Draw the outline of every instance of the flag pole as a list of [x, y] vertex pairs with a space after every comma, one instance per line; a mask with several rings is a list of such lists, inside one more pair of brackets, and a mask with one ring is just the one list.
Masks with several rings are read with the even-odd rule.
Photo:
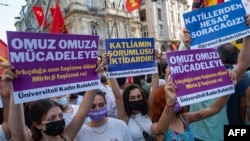
[[48, 11], [50, 6], [51, 0], [49, 0], [48, 3], [45, 13], [45, 14], [41, 28], [40, 28], [39, 32], [43, 32], [45, 23], [48, 13]]
[[116, 12], [115, 17], [111, 30], [110, 38], [111, 38], [113, 31], [114, 26], [117, 18], [118, 13], [121, 1], [122, 0], [120, 0], [118, 5], [119, 7], [118, 7]]

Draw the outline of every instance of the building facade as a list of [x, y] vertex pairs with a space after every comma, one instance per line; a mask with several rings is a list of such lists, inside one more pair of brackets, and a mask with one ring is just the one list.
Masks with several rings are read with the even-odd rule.
[[[173, 45], [181, 39], [181, 29], [184, 27], [182, 19], [182, 14], [188, 11], [189, 6], [188, 5], [187, 0], [142, 0], [140, 8], [130, 13], [126, 12], [125, 4], [126, 0], [60, 0], [60, 7], [65, 19], [65, 22], [71, 34], [97, 35], [100, 37], [99, 48], [100, 53], [105, 51], [105, 39], [110, 38], [131, 38], [150, 37], [154, 37], [156, 42], [155, 47], [163, 52], [171, 50], [174, 50]], [[40, 6], [42, 7], [48, 23], [53, 19], [49, 7], [55, 7], [55, 0], [26, 0], [27, 3], [23, 7], [20, 12], [20, 19], [16, 23], [17, 31], [36, 32], [49, 32], [49, 25], [45, 26], [39, 27], [32, 9], [33, 6]]]

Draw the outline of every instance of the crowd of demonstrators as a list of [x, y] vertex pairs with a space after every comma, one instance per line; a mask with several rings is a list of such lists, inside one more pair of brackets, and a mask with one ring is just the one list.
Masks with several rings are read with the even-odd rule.
[[[107, 76], [102, 72], [103, 66], [107, 60], [107, 55], [98, 56], [98, 65], [97, 72], [100, 72], [100, 79], [103, 85], [100, 89], [86, 91], [79, 105], [75, 98], [70, 104], [70, 96], [73, 100], [77, 95], [73, 94], [34, 101], [26, 103], [26, 107], [22, 104], [14, 104], [13, 91], [10, 82], [15, 80], [17, 76], [12, 72], [13, 66], [8, 63], [0, 63], [5, 70], [0, 85], [0, 95], [1, 93], [4, 108], [3, 115], [3, 121], [0, 126], [0, 139], [4, 140], [25, 141], [45, 141], [49, 140], [56, 141], [87, 141], [94, 140], [145, 141], [145, 135], [152, 136], [161, 141], [178, 140], [192, 141], [197, 140], [221, 140], [216, 138], [216, 133], [224, 136], [223, 132], [218, 131], [219, 128], [223, 128], [225, 124], [243, 124], [244, 120], [246, 125], [250, 123], [250, 71], [246, 71], [250, 63], [250, 55], [248, 55], [250, 51], [250, 37], [243, 38], [243, 46], [239, 54], [228, 55], [228, 53], [237, 53], [231, 44], [225, 44], [218, 48], [222, 60], [226, 67], [234, 72], [229, 71], [229, 75], [233, 81], [237, 78], [236, 93], [232, 95], [227, 95], [214, 99], [195, 104], [191, 104], [188, 110], [184, 107], [180, 107], [177, 101], [176, 92], [178, 89], [172, 81], [168, 71], [165, 72], [166, 66], [161, 67], [161, 70], [153, 74], [150, 81], [151, 85], [147, 85], [127, 84], [128, 80], [126, 77], [120, 78], [109, 78], [110, 86], [107, 83]], [[184, 31], [184, 44], [189, 49], [189, 45], [191, 41], [188, 31]], [[159, 51], [155, 50], [155, 58], [158, 63], [160, 59]], [[201, 132], [207, 134], [206, 138], [201, 138], [195, 136]], [[248, 25], [250, 25], [250, 14], [247, 18]], [[217, 133], [206, 131], [210, 129], [214, 130]], [[160, 78], [165, 82], [160, 85]], [[23, 111], [28, 108], [28, 115]], [[225, 61], [234, 59], [233, 63]], [[240, 110], [242, 110], [246, 114], [240, 114]], [[236, 58], [238, 59], [237, 64], [235, 65]], [[148, 97], [144, 94], [148, 91]], [[30, 119], [29, 123], [24, 120]], [[160, 73], [166, 77], [164, 79]], [[199, 107], [201, 103], [205, 104]]]

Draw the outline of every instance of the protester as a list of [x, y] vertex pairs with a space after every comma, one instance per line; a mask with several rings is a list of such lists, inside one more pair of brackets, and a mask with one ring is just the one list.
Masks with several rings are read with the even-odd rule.
[[[238, 62], [236, 66], [233, 70], [237, 75], [237, 81], [241, 81], [240, 80], [245, 73], [248, 68], [249, 68], [250, 60], [250, 54], [249, 56], [250, 48], [250, 36], [246, 36], [248, 37], [243, 38], [243, 44], [241, 50], [239, 54]], [[245, 124], [249, 124], [250, 122], [250, 93], [250, 89], [248, 86], [248, 89], [246, 91], [246, 107], [247, 105], [246, 112], [246, 119]], [[250, 27], [250, 14], [248, 14], [246, 19], [249, 29]]]
[[[238, 125], [243, 123], [240, 112], [240, 106], [241, 98], [246, 94], [242, 93], [238, 93], [240, 89], [247, 89], [237, 85], [235, 88], [235, 93], [231, 94], [229, 99], [227, 103], [219, 113], [214, 116], [211, 117], [201, 121], [190, 124], [190, 127], [193, 132], [195, 136], [196, 140], [214, 140], [218, 141], [220, 140], [224, 140], [224, 125]], [[238, 49], [230, 43], [220, 45], [217, 49], [217, 51], [226, 69], [233, 69], [234, 65], [238, 64], [237, 63], [238, 53]], [[190, 105], [190, 112], [195, 111], [203, 109], [211, 105], [217, 98], [213, 99], [212, 99]], [[200, 128], [204, 128], [204, 130], [200, 130]]]
[[[139, 85], [135, 84], [128, 85], [124, 90], [122, 94], [120, 92], [120, 88], [115, 78], [110, 78], [111, 87], [113, 91], [116, 101], [118, 116], [118, 118], [126, 122], [127, 126], [128, 124], [129, 131], [132, 137], [133, 141], [145, 141], [145, 135], [150, 136], [156, 135], [164, 133], [167, 128], [170, 121], [169, 119], [173, 113], [171, 111], [172, 107], [175, 103], [176, 102], [176, 98], [175, 97], [166, 99], [166, 105], [165, 110], [171, 112], [162, 112], [162, 116], [158, 122], [152, 123], [152, 122], [149, 116], [149, 111], [153, 95], [151, 95], [159, 85], [159, 77], [158, 73], [154, 73], [153, 75], [152, 73], [152, 90], [147, 101], [142, 89]], [[155, 49], [155, 56], [156, 60], [159, 60], [159, 51]]]
[[[62, 106], [63, 110], [63, 116], [65, 121], [65, 125], [68, 125], [73, 119], [79, 109], [79, 105], [70, 104], [69, 99], [69, 95], [65, 95], [61, 96], [57, 96], [50, 99], [52, 100], [58, 104]], [[83, 125], [80, 130], [76, 136], [74, 141], [84, 141], [84, 140], [80, 138], [83, 136]], [[84, 124], [90, 121], [90, 118], [87, 116], [84, 121]]]
[[[247, 87], [250, 85], [250, 81], [248, 80], [246, 80], [247, 74], [243, 74], [245, 75], [243, 76], [235, 87], [235, 93], [231, 95], [229, 100], [227, 103], [227, 114], [228, 120], [230, 125], [237, 125], [244, 124], [245, 113], [243, 116], [241, 113], [242, 110], [246, 110], [246, 107], [241, 107], [247, 104], [244, 103], [246, 103], [245, 99], [246, 91]], [[217, 51], [220, 56], [223, 63], [227, 69], [233, 69], [236, 64], [237, 66], [237, 62], [239, 50], [238, 51], [237, 47], [230, 43], [225, 43], [227, 44], [220, 45], [217, 49]]]
[[[65, 127], [65, 122], [63, 116], [63, 111], [62, 106], [51, 100], [46, 99], [37, 101], [35, 101], [32, 105], [30, 113], [30, 117], [32, 122], [32, 140], [36, 141], [43, 140], [57, 140], [72, 141], [80, 129], [88, 112], [92, 105], [93, 100], [96, 92], [96, 90], [90, 90], [85, 93], [84, 99], [80, 105], [79, 109], [77, 113], [70, 123]], [[10, 82], [16, 80], [14, 79], [18, 77], [10, 70], [15, 68], [8, 63], [2, 63], [1, 65], [5, 70], [2, 79], [10, 89], [10, 106], [9, 110], [10, 110], [9, 114], [8, 125], [12, 135], [12, 140], [17, 141], [27, 141], [30, 139], [25, 131], [24, 113], [22, 104], [14, 104], [13, 92]], [[100, 71], [103, 68], [101, 64], [96, 71]]]
[[91, 121], [86, 124], [83, 125], [83, 136], [80, 138], [84, 141], [90, 141], [94, 140], [99, 141], [105, 141], [103, 140], [110, 141], [132, 141], [132, 139], [127, 126], [124, 121], [122, 121], [118, 119], [110, 117], [106, 117], [107, 111], [107, 101], [106, 101], [104, 92], [100, 90], [97, 90], [96, 93], [92, 107], [89, 112], [88, 114], [91, 119]]
[[250, 103], [250, 71], [248, 70], [243, 76], [241, 80], [239, 81], [237, 85], [241, 86], [243, 88], [241, 89], [239, 88], [240, 93], [244, 93], [245, 95], [245, 97], [243, 98], [241, 98], [241, 106], [240, 104], [241, 108], [240, 107], [241, 111], [241, 115], [243, 122], [243, 124], [248, 125], [250, 125], [250, 113], [249, 109], [250, 109], [249, 107]]
[[[219, 98], [216, 101], [206, 108], [198, 111], [190, 112], [185, 112], [184, 113], [185, 109], [181, 108], [178, 103], [176, 105], [173, 110], [174, 113], [171, 117], [169, 125], [167, 129], [164, 134], [161, 134], [157, 136], [158, 140], [165, 140], [163, 141], [175, 140], [194, 141], [194, 136], [192, 132], [189, 127], [189, 123], [195, 122], [200, 120], [204, 120], [206, 118], [214, 115], [218, 113], [223, 107], [226, 103], [230, 96], [226, 95]], [[162, 117], [161, 115], [163, 111], [165, 111], [166, 100], [164, 98], [168, 99], [167, 98], [169, 97], [165, 97], [165, 93], [169, 93], [167, 94], [173, 96], [176, 98], [176, 92], [178, 88], [177, 88], [171, 80], [172, 79], [166, 79], [167, 81], [165, 86], [160, 86], [155, 92], [154, 97], [152, 103], [152, 107], [150, 111], [150, 116], [153, 121], [156, 122]], [[234, 81], [234, 76], [230, 72], [230, 76]], [[166, 77], [167, 77], [170, 72], [171, 71], [168, 71]], [[199, 128], [203, 130], [205, 129], [201, 128]]]

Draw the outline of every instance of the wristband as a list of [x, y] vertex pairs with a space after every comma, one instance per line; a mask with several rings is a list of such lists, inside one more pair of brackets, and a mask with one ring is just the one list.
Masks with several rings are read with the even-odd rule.
[[172, 105], [170, 105], [166, 104], [166, 108], [167, 108], [165, 111], [167, 114], [169, 110], [169, 108], [173, 108], [174, 113], [176, 113], [180, 111], [181, 109], [181, 107], [178, 101], [177, 101]]
[[169, 109], [170, 108], [174, 108], [176, 104], [176, 101], [173, 105], [169, 105], [166, 103], [165, 109], [165, 113], [167, 113], [168, 115]]

